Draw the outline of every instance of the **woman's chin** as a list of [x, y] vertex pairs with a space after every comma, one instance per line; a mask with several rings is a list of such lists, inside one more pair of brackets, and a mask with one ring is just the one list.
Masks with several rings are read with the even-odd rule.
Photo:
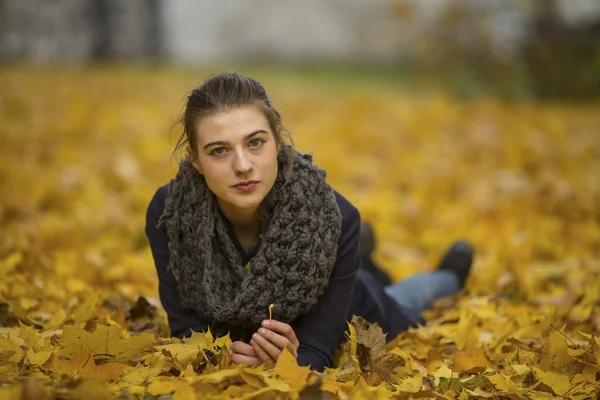
[[264, 197], [257, 194], [252, 194], [254, 195], [246, 196], [239, 198], [242, 196], [237, 196], [231, 200], [230, 204], [234, 207], [241, 210], [253, 210], [259, 207]]

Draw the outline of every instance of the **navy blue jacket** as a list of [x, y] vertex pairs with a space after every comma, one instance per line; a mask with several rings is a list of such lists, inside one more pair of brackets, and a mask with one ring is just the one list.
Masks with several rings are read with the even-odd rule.
[[[370, 322], [378, 323], [391, 339], [399, 332], [421, 321], [417, 314], [400, 306], [385, 293], [381, 284], [367, 272], [359, 267], [359, 253], [360, 215], [357, 209], [336, 191], [336, 199], [342, 215], [342, 232], [339, 240], [338, 257], [325, 292], [320, 297], [316, 306], [307, 314], [298, 318], [290, 323], [295, 332], [300, 344], [298, 351], [298, 363], [321, 371], [325, 367], [332, 367], [334, 351], [344, 338], [344, 332], [352, 315], [358, 315]], [[149, 241], [159, 280], [159, 296], [167, 315], [172, 336], [182, 338], [190, 335], [192, 330], [198, 332], [206, 330], [208, 326], [194, 310], [185, 308], [181, 303], [177, 289], [175, 278], [167, 268], [169, 261], [168, 238], [164, 229], [157, 227], [159, 218], [162, 214], [168, 194], [168, 186], [159, 187], [147, 209], [145, 231]], [[251, 258], [251, 254], [245, 254], [241, 246], [237, 246], [245, 265]], [[233, 232], [230, 232], [234, 243], [238, 243]], [[240, 339], [232, 337], [233, 341]]]

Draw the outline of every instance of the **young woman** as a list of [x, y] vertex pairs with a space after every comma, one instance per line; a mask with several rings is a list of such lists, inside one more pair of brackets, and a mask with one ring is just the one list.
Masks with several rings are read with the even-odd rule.
[[[233, 363], [257, 364], [276, 359], [286, 346], [301, 364], [317, 370], [332, 366], [333, 355], [352, 315], [360, 315], [369, 321], [379, 323], [391, 338], [401, 331], [422, 321], [419, 314], [434, 299], [460, 291], [471, 264], [472, 250], [468, 244], [459, 241], [448, 251], [437, 271], [416, 276], [385, 288], [366, 270], [360, 268], [359, 240], [361, 229], [360, 215], [356, 208], [325, 181], [325, 171], [312, 164], [312, 156], [301, 154], [286, 143], [280, 114], [274, 109], [263, 87], [255, 80], [235, 74], [222, 74], [209, 79], [189, 94], [182, 118], [184, 131], [175, 149], [187, 152], [174, 179], [157, 190], [147, 209], [146, 230], [158, 274], [160, 299], [167, 313], [172, 336], [181, 337], [209, 329], [218, 336], [230, 333], [233, 343], [230, 349]], [[363, 255], [367, 264], [372, 246], [366, 234]]]

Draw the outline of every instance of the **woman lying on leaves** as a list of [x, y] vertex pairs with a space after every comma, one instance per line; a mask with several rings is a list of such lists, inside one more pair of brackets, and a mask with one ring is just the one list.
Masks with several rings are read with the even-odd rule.
[[[353, 314], [379, 324], [391, 339], [399, 332], [423, 322], [419, 313], [437, 298], [459, 292], [471, 266], [472, 249], [466, 242], [456, 242], [445, 255], [437, 271], [416, 276], [386, 287], [365, 268], [378, 271], [370, 259], [369, 228], [364, 226], [363, 251], [359, 247], [361, 223], [358, 210], [326, 182], [324, 171], [313, 164], [311, 156], [302, 154], [283, 141], [284, 130], [280, 115], [273, 107], [263, 87], [255, 80], [235, 74], [222, 74], [209, 79], [189, 94], [182, 118], [184, 131], [175, 150], [186, 149], [187, 155], [181, 161], [175, 178], [157, 190], [147, 209], [146, 230], [158, 274], [160, 299], [167, 314], [172, 336], [181, 337], [209, 329], [218, 337], [229, 333], [233, 342], [230, 348], [233, 362], [254, 365], [276, 359], [286, 346], [301, 365], [308, 365], [317, 370], [332, 366], [334, 352], [343, 339], [348, 321]], [[272, 303], [272, 320], [268, 315]]]

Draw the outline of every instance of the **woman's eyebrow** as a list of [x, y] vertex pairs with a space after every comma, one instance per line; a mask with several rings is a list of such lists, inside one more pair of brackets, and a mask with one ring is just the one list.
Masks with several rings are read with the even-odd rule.
[[[259, 129], [244, 136], [244, 141], [249, 139], [259, 134], [268, 134], [268, 132], [262, 129]], [[211, 146], [218, 145], [226, 145], [229, 143], [226, 141], [214, 141], [207, 144], [202, 148], [205, 149]]]

